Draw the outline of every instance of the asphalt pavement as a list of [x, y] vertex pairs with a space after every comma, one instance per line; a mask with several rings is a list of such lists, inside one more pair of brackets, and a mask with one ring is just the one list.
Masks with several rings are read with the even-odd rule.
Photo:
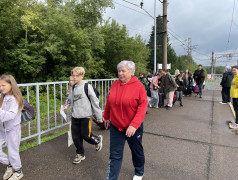
[[[184, 107], [180, 107], [178, 101], [171, 110], [151, 108], [144, 121], [144, 127], [143, 144], [146, 158], [144, 180], [233, 180], [238, 179], [238, 172], [236, 168], [238, 167], [238, 134], [230, 130], [227, 125], [227, 121], [234, 120], [232, 113], [228, 104], [222, 105], [218, 103], [221, 99], [221, 91], [205, 91], [202, 99], [195, 97], [184, 97]], [[72, 162], [75, 156], [75, 146], [67, 147], [67, 136], [66, 134], [20, 153], [23, 166], [24, 180], [104, 180], [106, 175], [107, 167], [109, 156], [109, 130], [102, 130], [94, 124], [93, 129], [94, 134], [102, 134], [104, 138], [102, 151], [96, 153], [95, 147], [85, 142], [84, 143], [86, 159], [79, 164], [75, 165]], [[122, 167], [120, 173], [119, 180], [132, 180], [134, 173], [130, 151], [127, 144], [125, 145], [124, 156]], [[4, 173], [6, 167], [0, 163], [0, 178]]]

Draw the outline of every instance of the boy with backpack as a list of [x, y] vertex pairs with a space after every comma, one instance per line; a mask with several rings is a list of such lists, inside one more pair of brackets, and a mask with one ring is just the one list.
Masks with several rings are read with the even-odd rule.
[[[83, 67], [76, 67], [71, 71], [71, 75], [74, 79], [75, 83], [72, 88], [71, 99], [71, 110], [72, 124], [71, 128], [73, 141], [76, 148], [76, 156], [72, 164], [77, 164], [81, 162], [81, 161], [85, 159], [83, 144], [83, 140], [84, 140], [91, 144], [96, 146], [96, 151], [100, 151], [102, 148], [103, 135], [99, 135], [97, 136], [91, 133], [92, 116], [95, 115], [98, 122], [102, 122], [102, 111], [99, 105], [99, 100], [96, 95], [93, 88], [90, 84], [83, 82], [85, 71]], [[84, 92], [86, 88], [88, 92]], [[85, 88], [86, 84], [88, 86]]]

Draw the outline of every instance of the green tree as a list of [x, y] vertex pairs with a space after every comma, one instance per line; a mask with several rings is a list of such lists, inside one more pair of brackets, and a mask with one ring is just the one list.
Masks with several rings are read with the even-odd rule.
[[133, 37], [129, 37], [128, 33], [126, 29], [126, 26], [121, 26], [113, 20], [110, 25], [109, 20], [105, 22], [104, 26], [101, 27], [101, 31], [104, 36], [105, 46], [105, 53], [102, 54], [102, 56], [105, 61], [105, 67], [104, 67], [107, 74], [107, 76], [113, 77], [117, 77], [117, 65], [120, 61], [125, 60], [130, 60], [135, 62], [136, 66], [136, 76], [140, 70], [146, 72], [147, 70], [147, 64], [146, 60], [149, 56], [149, 50], [146, 46], [144, 41], [142, 40], [140, 36]]

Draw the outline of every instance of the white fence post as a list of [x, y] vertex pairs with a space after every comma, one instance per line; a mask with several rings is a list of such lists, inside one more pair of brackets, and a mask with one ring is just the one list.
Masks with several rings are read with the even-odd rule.
[[37, 128], [38, 140], [38, 144], [41, 144], [41, 132], [40, 128], [41, 130], [40, 125], [41, 127], [40, 120], [40, 105], [39, 90], [39, 84], [37, 84], [36, 87], [36, 102], [37, 116]]

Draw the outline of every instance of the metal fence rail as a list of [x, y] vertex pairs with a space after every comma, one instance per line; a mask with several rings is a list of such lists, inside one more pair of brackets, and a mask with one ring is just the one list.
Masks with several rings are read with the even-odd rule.
[[205, 86], [207, 90], [221, 90], [220, 81], [221, 83], [222, 78], [222, 74], [213, 74], [212, 76], [212, 80], [208, 80], [207, 79], [206, 84]]
[[[18, 85], [22, 92], [24, 98], [33, 106], [35, 110], [36, 116], [35, 120], [27, 123], [22, 124], [22, 137], [21, 141], [27, 140], [32, 138], [37, 137], [38, 144], [41, 144], [41, 136], [44, 134], [62, 127], [68, 124], [68, 122], [64, 121], [60, 114], [60, 110], [61, 106], [65, 103], [66, 95], [68, 87], [68, 81], [62, 81], [60, 82], [52, 82], [38, 83], [18, 84]], [[118, 79], [94, 79], [92, 80], [84, 80], [86, 81], [94, 86], [99, 91], [100, 95], [100, 106], [103, 110], [106, 103], [106, 99], [113, 81]]]

